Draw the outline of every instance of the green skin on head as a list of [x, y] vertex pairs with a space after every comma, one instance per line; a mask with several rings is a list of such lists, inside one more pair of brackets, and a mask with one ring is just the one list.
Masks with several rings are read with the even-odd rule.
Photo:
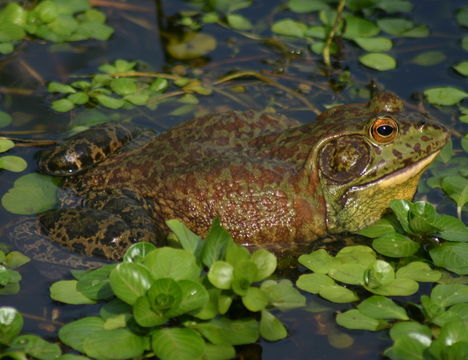
[[[43, 173], [65, 177], [64, 187], [68, 193], [62, 200], [63, 204], [73, 207], [40, 215], [42, 231], [59, 243], [82, 253], [116, 259], [129, 244], [139, 240], [155, 241], [168, 233], [165, 220], [178, 218], [197, 234], [206, 235], [213, 218], [218, 216], [237, 242], [254, 247], [293, 247], [310, 242], [327, 233], [355, 231], [379, 219], [386, 210], [390, 200], [398, 198], [411, 199], [415, 193], [420, 176], [448, 140], [447, 130], [422, 113], [406, 111], [400, 99], [392, 93], [384, 92], [377, 95], [367, 104], [353, 104], [334, 107], [324, 112], [311, 124], [304, 124], [277, 114], [249, 111], [217, 114], [196, 118], [159, 135], [127, 124], [105, 124], [92, 128], [65, 141], [42, 156], [38, 167]], [[123, 219], [121, 234], [95, 222], [92, 218], [99, 218], [102, 224], [115, 224]], [[97, 237], [79, 230], [83, 226], [97, 230]], [[86, 223], [78, 224], [81, 212], [85, 212]], [[111, 214], [111, 220], [104, 220], [105, 213]]]

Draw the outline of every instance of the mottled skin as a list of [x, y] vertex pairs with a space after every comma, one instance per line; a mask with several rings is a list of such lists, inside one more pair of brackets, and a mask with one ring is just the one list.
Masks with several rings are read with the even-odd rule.
[[41, 172], [65, 177], [64, 189], [68, 190], [61, 200], [65, 208], [42, 214], [40, 220], [44, 232], [55, 241], [84, 254], [118, 259], [129, 244], [139, 240], [155, 241], [169, 232], [164, 220], [178, 218], [197, 234], [205, 235], [213, 219], [218, 216], [237, 242], [251, 246], [278, 247], [293, 247], [310, 242], [327, 233], [357, 230], [377, 220], [387, 208], [390, 200], [397, 198], [412, 199], [420, 176], [447, 140], [447, 131], [422, 113], [404, 111], [401, 99], [390, 93], [381, 93], [373, 98], [370, 103], [338, 106], [325, 111], [312, 123], [304, 124], [277, 114], [250, 111], [225, 113], [200, 117], [160, 134], [125, 124], [104, 124], [81, 133], [43, 155], [39, 165]]

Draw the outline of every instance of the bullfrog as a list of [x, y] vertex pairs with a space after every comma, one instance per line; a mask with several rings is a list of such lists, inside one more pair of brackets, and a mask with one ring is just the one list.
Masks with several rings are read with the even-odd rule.
[[231, 233], [236, 242], [253, 248], [292, 249], [309, 244], [325, 234], [357, 231], [381, 218], [392, 199], [410, 199], [414, 196], [420, 177], [448, 140], [448, 130], [423, 113], [406, 110], [401, 99], [391, 92], [379, 92], [368, 103], [335, 106], [325, 111], [312, 122], [304, 124], [280, 114], [250, 110], [213, 114], [196, 118], [159, 134], [128, 123], [112, 122], [98, 125], [69, 138], [41, 155], [38, 166], [40, 172], [64, 178], [60, 208], [38, 215], [42, 234], [60, 244], [81, 254], [115, 260], [121, 258], [126, 248], [136, 241], [148, 241], [158, 244], [169, 231], [165, 221], [169, 219], [179, 219], [197, 234], [206, 235], [214, 217], [219, 217], [223, 226]]

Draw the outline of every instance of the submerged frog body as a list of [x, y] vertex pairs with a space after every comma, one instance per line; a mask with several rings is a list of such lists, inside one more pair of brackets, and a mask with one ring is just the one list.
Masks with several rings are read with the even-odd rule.
[[131, 243], [142, 240], [156, 242], [169, 232], [164, 220], [177, 218], [199, 235], [205, 235], [214, 217], [219, 217], [238, 243], [256, 247], [294, 247], [309, 243], [327, 233], [355, 231], [377, 220], [386, 211], [389, 201], [397, 198], [412, 199], [420, 176], [447, 141], [447, 130], [421, 113], [405, 111], [401, 99], [390, 93], [380, 93], [367, 104], [355, 104], [334, 107], [324, 112], [312, 124], [303, 124], [278, 114], [249, 111], [218, 114], [200, 117], [160, 134], [124, 123], [109, 123], [92, 128], [73, 137], [44, 154], [38, 165], [43, 173], [65, 177], [61, 209], [51, 211], [38, 216], [43, 232], [57, 242], [83, 254], [118, 260]]

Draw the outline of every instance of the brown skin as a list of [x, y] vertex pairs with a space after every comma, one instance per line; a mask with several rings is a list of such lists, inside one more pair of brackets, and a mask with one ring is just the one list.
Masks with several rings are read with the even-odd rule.
[[[357, 230], [378, 219], [387, 208], [389, 201], [395, 198], [411, 199], [414, 194], [420, 175], [447, 140], [447, 131], [442, 126], [430, 121], [425, 114], [405, 112], [399, 98], [390, 93], [381, 93], [369, 103], [339, 106], [326, 111], [310, 124], [304, 124], [277, 114], [249, 111], [218, 114], [197, 118], [158, 135], [150, 131], [142, 131], [130, 125], [105, 124], [82, 133], [44, 155], [40, 162], [40, 169], [47, 174], [66, 176], [64, 188], [72, 190], [62, 201], [80, 207], [43, 214], [40, 219], [48, 235], [61, 244], [85, 254], [102, 256], [113, 259], [118, 258], [130, 243], [140, 240], [154, 241], [168, 232], [165, 220], [176, 218], [182, 221], [194, 232], [205, 236], [214, 217], [218, 216], [237, 242], [250, 246], [293, 248], [310, 242], [327, 233]], [[78, 212], [89, 212], [90, 208], [113, 215], [93, 222], [94, 213], [84, 214], [91, 219], [81, 221]], [[109, 230], [120, 226], [99, 227], [100, 223], [115, 224], [122, 220], [128, 225], [109, 237]], [[94, 226], [98, 236], [91, 235], [80, 229]], [[70, 223], [74, 223], [77, 231], [70, 231]], [[75, 201], [76, 194], [85, 201]]]

